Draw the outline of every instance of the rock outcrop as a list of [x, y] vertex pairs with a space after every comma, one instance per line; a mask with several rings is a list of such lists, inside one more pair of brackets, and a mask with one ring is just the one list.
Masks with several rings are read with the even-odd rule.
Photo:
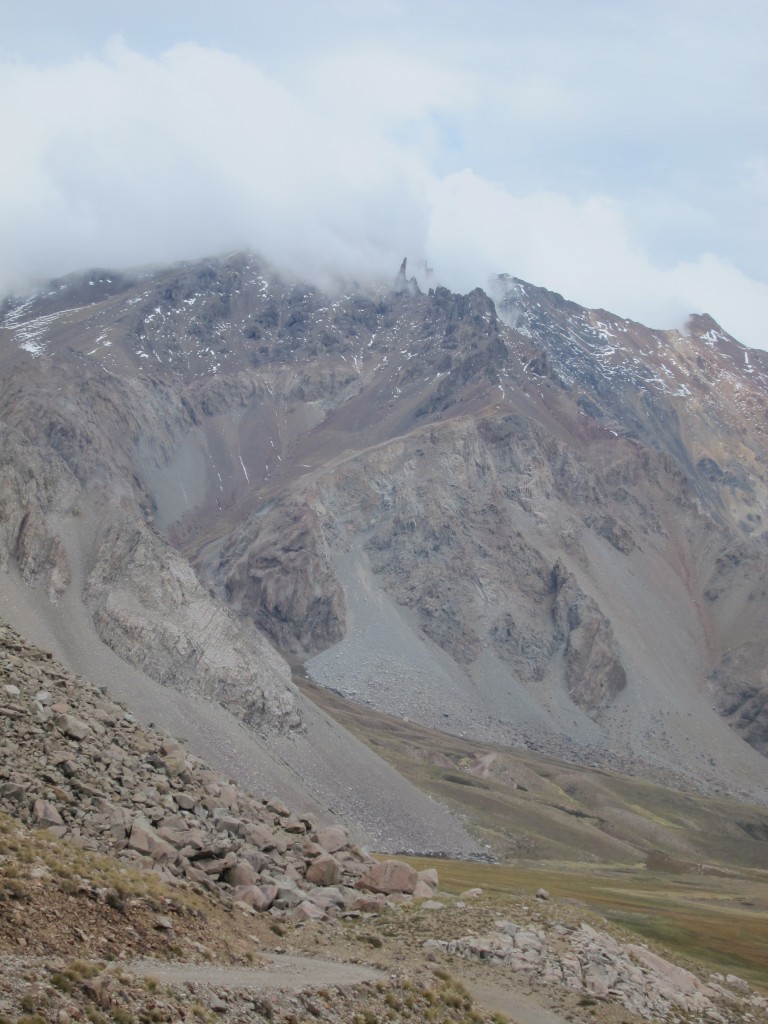
[[613, 936], [584, 922], [577, 925], [558, 924], [548, 930], [529, 922], [522, 924], [507, 920], [497, 920], [494, 931], [447, 940], [427, 939], [424, 948], [429, 952], [486, 961], [503, 969], [528, 976], [534, 984], [561, 986], [568, 991], [582, 994], [582, 999], [594, 1005], [610, 1002], [643, 1019], [652, 1021], [681, 1019], [681, 1015], [696, 1015], [697, 1019], [716, 1021], [739, 1019], [742, 1014], [761, 1014], [768, 1010], [768, 999], [752, 991], [737, 975], [712, 974], [707, 982], [641, 944], [617, 941]]
[[220, 554], [220, 575], [228, 603], [249, 616], [282, 650], [295, 654], [315, 653], [340, 640], [344, 634], [346, 611], [343, 589], [334, 574], [328, 546], [315, 510], [309, 504], [281, 504], [268, 516], [250, 517], [229, 537]]
[[139, 668], [156, 681], [180, 689], [204, 693], [230, 708], [248, 725], [263, 730], [282, 730], [301, 727], [301, 719], [290, 686], [289, 667], [259, 632], [238, 622], [231, 611], [211, 597], [188, 563], [151, 528], [130, 514], [114, 515], [100, 529], [84, 595], [102, 640], [126, 661]]
[[589, 598], [576, 583], [574, 577], [558, 562], [552, 571], [552, 587], [554, 594], [552, 614], [557, 636], [565, 646], [566, 681], [570, 697], [582, 708], [593, 710], [608, 702], [626, 686], [626, 673], [622, 663], [610, 622], [593, 599]]
[[65, 545], [56, 527], [56, 520], [80, 515], [82, 508], [80, 488], [64, 463], [55, 456], [43, 456], [19, 433], [0, 423], [0, 569], [7, 569], [11, 561], [28, 584], [41, 586], [53, 601], [58, 599], [71, 582], [71, 572]]

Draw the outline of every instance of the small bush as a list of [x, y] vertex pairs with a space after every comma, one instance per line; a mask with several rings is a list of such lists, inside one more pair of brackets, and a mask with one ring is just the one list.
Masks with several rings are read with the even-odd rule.
[[3, 888], [2, 895], [18, 900], [23, 900], [26, 893], [25, 887], [23, 882], [16, 878], [7, 878], [2, 882]]
[[91, 963], [80, 960], [74, 960], [68, 966], [65, 973], [70, 977], [74, 979], [92, 978], [100, 974], [104, 967], [104, 963]]
[[120, 913], [125, 913], [125, 901], [116, 888], [108, 892], [106, 896], [106, 904]]

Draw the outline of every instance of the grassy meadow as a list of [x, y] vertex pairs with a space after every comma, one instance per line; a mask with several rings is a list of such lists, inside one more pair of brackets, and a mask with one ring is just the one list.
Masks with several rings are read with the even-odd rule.
[[492, 896], [532, 894], [541, 886], [554, 897], [579, 902], [628, 930], [637, 939], [656, 943], [671, 953], [713, 971], [738, 974], [759, 987], [768, 988], [768, 809], [733, 800], [679, 790], [616, 772], [565, 763], [525, 750], [477, 743], [417, 726], [352, 703], [297, 676], [296, 680], [306, 694], [419, 787], [454, 809], [499, 864], [407, 857], [416, 867], [437, 866], [443, 891], [458, 893], [475, 886]]

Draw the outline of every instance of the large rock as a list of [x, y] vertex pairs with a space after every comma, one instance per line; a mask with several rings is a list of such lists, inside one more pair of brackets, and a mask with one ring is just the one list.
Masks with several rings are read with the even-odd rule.
[[147, 819], [139, 817], [133, 821], [128, 842], [129, 847], [156, 860], [174, 859], [176, 855], [176, 850], [171, 844], [162, 839]]
[[313, 921], [323, 920], [326, 916], [326, 912], [314, 903], [308, 900], [305, 900], [300, 903], [290, 912], [289, 917], [291, 921], [299, 923]]
[[413, 894], [418, 878], [418, 874], [416, 870], [404, 862], [393, 860], [388, 860], [374, 865], [357, 881], [357, 888], [384, 894], [392, 894], [396, 893]]
[[278, 894], [278, 890], [277, 886], [270, 884], [260, 886], [254, 885], [247, 885], [237, 886], [234, 893], [235, 899], [242, 902], [260, 912], [265, 912], [271, 908]]
[[66, 735], [78, 741], [82, 741], [88, 737], [91, 731], [89, 726], [84, 722], [69, 714], [64, 713], [59, 715], [56, 720], [57, 727]]
[[39, 798], [34, 804], [33, 813], [35, 820], [41, 824], [47, 826], [60, 826], [65, 823], [55, 805], [48, 801]]
[[248, 886], [254, 885], [258, 882], [259, 876], [257, 872], [252, 865], [243, 860], [239, 860], [234, 866], [225, 870], [222, 876], [224, 881], [235, 887]]
[[321, 829], [317, 833], [317, 842], [321, 846], [330, 854], [334, 854], [348, 845], [348, 837], [345, 829], [339, 826], [331, 826]]
[[339, 864], [331, 854], [325, 854], [318, 857], [311, 862], [306, 871], [306, 881], [314, 885], [323, 886], [334, 886], [340, 881], [341, 875], [341, 869]]

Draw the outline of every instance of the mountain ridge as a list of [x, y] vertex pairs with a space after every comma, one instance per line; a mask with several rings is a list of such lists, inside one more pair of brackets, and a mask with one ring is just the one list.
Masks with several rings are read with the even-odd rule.
[[[102, 270], [54, 284], [46, 294], [2, 307], [0, 419], [21, 434], [36, 456], [62, 461], [100, 521], [81, 592], [100, 637], [153, 676], [183, 687], [205, 685], [199, 619], [156, 634], [136, 625], [136, 608], [164, 610], [169, 582], [174, 577], [176, 615], [185, 618], [199, 586], [180, 558], [195, 566], [205, 613], [262, 636], [306, 666], [315, 681], [432, 725], [516, 744], [544, 745], [580, 758], [586, 748], [688, 773], [691, 783], [765, 800], [763, 755], [768, 749], [768, 694], [761, 629], [766, 538], [762, 511], [768, 491], [768, 356], [745, 348], [705, 315], [690, 318], [686, 331], [656, 331], [506, 276], [465, 296], [414, 285], [340, 289], [337, 296], [282, 279], [255, 256], [243, 255], [118, 276]], [[286, 674], [268, 659], [251, 721], [266, 728], [283, 697], [265, 697], [268, 678]], [[233, 665], [234, 691], [220, 678], [217, 694], [247, 721], [242, 666]], [[20, 525], [6, 539], [7, 560], [32, 573]], [[299, 727], [286, 703], [286, 736]]]

